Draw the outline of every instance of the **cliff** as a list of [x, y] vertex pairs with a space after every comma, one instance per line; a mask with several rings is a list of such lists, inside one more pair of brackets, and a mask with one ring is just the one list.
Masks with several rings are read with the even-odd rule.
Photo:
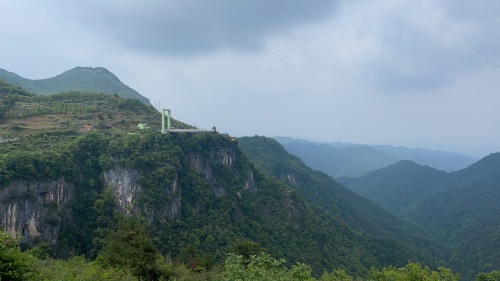
[[[152, 132], [141, 135], [107, 134], [93, 132], [51, 147], [48, 151], [19, 153], [14, 151], [0, 157], [0, 227], [17, 236], [23, 236], [28, 245], [36, 245], [40, 240], [52, 244], [52, 254], [61, 257], [84, 254], [91, 257], [99, 253], [99, 243], [107, 229], [115, 227], [118, 217], [133, 213], [142, 216], [148, 223], [157, 246], [162, 253], [172, 259], [185, 262], [186, 253], [206, 262], [221, 262], [235, 244], [249, 240], [260, 243], [265, 250], [274, 256], [283, 257], [292, 262], [307, 262], [317, 274], [328, 269], [341, 266], [355, 274], [365, 274], [371, 266], [403, 265], [408, 260], [422, 260], [419, 256], [398, 242], [388, 243], [351, 230], [346, 224], [321, 210], [308, 204], [300, 194], [277, 179], [261, 174], [240, 150], [237, 141], [226, 136], [213, 133], [199, 134], [160, 134]], [[296, 181], [292, 174], [283, 174], [291, 183]]]
[[61, 219], [62, 214], [68, 211], [68, 207], [73, 197], [74, 191], [74, 185], [62, 179], [48, 182], [39, 182], [15, 181], [0, 190], [0, 224], [4, 230], [15, 237], [23, 237], [30, 242], [37, 238], [51, 243], [57, 243]]

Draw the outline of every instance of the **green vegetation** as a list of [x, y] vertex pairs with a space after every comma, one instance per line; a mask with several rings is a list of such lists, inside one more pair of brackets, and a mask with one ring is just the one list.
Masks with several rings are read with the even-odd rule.
[[[53, 225], [58, 231], [58, 243], [51, 246], [50, 253], [58, 257], [68, 258], [74, 255], [99, 256], [110, 265], [127, 266], [136, 275], [162, 268], [153, 266], [157, 256], [150, 245], [144, 244], [144, 249], [151, 249], [142, 259], [146, 264], [128, 264], [108, 253], [115, 252], [120, 243], [112, 245], [107, 237], [112, 234], [113, 240], [125, 239], [126, 232], [109, 231], [117, 226], [123, 230], [123, 223], [119, 219], [120, 213], [128, 211], [115, 207], [117, 212], [111, 212], [112, 195], [101, 176], [104, 171], [123, 169], [137, 172], [137, 183], [141, 188], [131, 209], [146, 219], [151, 228], [151, 239], [160, 252], [169, 259], [184, 263], [189, 269], [204, 272], [221, 263], [229, 251], [244, 241], [254, 241], [260, 244], [265, 251], [275, 256], [286, 258], [291, 263], [300, 262], [309, 264], [316, 275], [329, 268], [340, 268], [353, 275], [362, 276], [368, 272], [371, 266], [403, 265], [407, 260], [415, 260], [419, 257], [394, 240], [388, 241], [374, 238], [353, 231], [341, 221], [308, 204], [301, 195], [274, 178], [260, 174], [239, 150], [236, 142], [225, 136], [217, 134], [184, 134], [163, 135], [156, 133], [148, 133], [141, 135], [111, 134], [92, 132], [53, 146], [42, 151], [24, 152], [13, 150], [0, 157], [0, 166], [6, 167], [2, 180], [3, 187], [18, 180], [48, 181], [61, 177], [75, 186], [74, 197], [69, 209], [54, 213]], [[26, 245], [34, 245], [36, 241], [25, 240]], [[18, 199], [5, 198], [5, 202]], [[141, 225], [134, 222], [141, 232]]]
[[428, 166], [423, 166], [411, 161], [404, 160], [384, 168], [377, 170], [357, 179], [353, 179], [347, 186], [354, 191], [370, 199], [395, 214], [399, 214], [405, 209], [421, 199], [430, 193], [436, 192], [438, 187], [449, 177], [446, 172], [437, 170]]
[[76, 91], [86, 93], [101, 93], [111, 95], [115, 94], [123, 98], [137, 100], [144, 104], [149, 104], [149, 100], [131, 88], [122, 83], [117, 77], [106, 69], [101, 67], [91, 68], [93, 67], [76, 67], [52, 78], [36, 80], [27, 79], [13, 73], [0, 69], [0, 79], [23, 88], [30, 92], [43, 95], [50, 95], [65, 92]]
[[[321, 207], [332, 215], [340, 218], [352, 228], [376, 237], [383, 243], [394, 247], [402, 241], [407, 245], [400, 245], [401, 249], [407, 246], [420, 253], [421, 257], [414, 256], [413, 260], [425, 259], [421, 256], [427, 256], [427, 263], [445, 258], [447, 251], [429, 236], [413, 225], [388, 213], [387, 211], [349, 190], [324, 173], [315, 171], [308, 167], [297, 157], [290, 154], [276, 141], [270, 138], [254, 136], [256, 137], [244, 137], [239, 139], [240, 147], [255, 165], [263, 172], [280, 179], [292, 188], [300, 192], [308, 201]], [[380, 249], [381, 255], [385, 255], [384, 250]], [[390, 262], [395, 265], [395, 261]]]
[[[205, 280], [228, 281], [248, 280], [257, 281], [351, 281], [355, 280], [380, 281], [459, 281], [461, 277], [447, 268], [439, 267], [436, 271], [419, 263], [410, 262], [399, 268], [389, 266], [381, 269], [371, 268], [370, 272], [364, 277], [354, 277], [350, 275], [343, 269], [335, 269], [323, 272], [321, 276], [315, 278], [312, 273], [311, 267], [303, 263], [296, 263], [288, 266], [284, 259], [276, 259], [265, 253], [246, 257], [235, 254], [228, 254], [222, 268], [217, 268], [204, 272], [189, 270], [182, 264], [168, 263], [161, 259], [156, 251], [155, 258], [150, 260], [156, 267], [156, 275], [141, 271], [135, 271], [137, 262], [142, 263], [137, 257], [152, 251], [139, 247], [133, 247], [140, 244], [151, 244], [148, 238], [140, 239], [141, 243], [126, 243], [137, 250], [133, 256], [128, 250], [120, 249], [111, 255], [124, 262], [103, 265], [108, 258], [99, 256], [97, 260], [93, 262], [85, 260], [83, 256], [76, 256], [66, 260], [60, 260], [47, 257], [35, 257], [34, 250], [24, 252], [20, 251], [17, 240], [9, 237], [5, 232], [0, 231], [0, 280], [63, 280], [68, 281], [85, 280], [179, 280], [190, 281]], [[130, 235], [134, 241], [137, 234], [145, 231], [134, 232], [143, 228], [136, 218], [126, 218], [128, 226], [122, 229], [129, 229]], [[500, 281], [500, 270], [486, 273], [481, 273], [476, 276], [476, 281]], [[110, 235], [110, 243], [123, 243], [124, 235]]]
[[6, 232], [0, 231], [0, 280], [24, 280], [30, 278], [33, 274], [34, 270], [33, 265], [33, 258], [29, 255], [25, 254], [20, 251], [19, 244], [18, 240], [9, 236]]
[[431, 233], [443, 244], [449, 247], [452, 251], [447, 263], [452, 268], [461, 273], [464, 278], [471, 280], [479, 271], [487, 271], [498, 270], [500, 262], [500, 245], [498, 237], [500, 237], [500, 191], [498, 187], [500, 183], [499, 171], [500, 163], [500, 153], [494, 153], [482, 159], [476, 163], [460, 171], [449, 174], [409, 162], [401, 162], [389, 167], [374, 172], [353, 182], [351, 187], [384, 206], [393, 205], [392, 210], [401, 216], [414, 222]]
[[[497, 156], [488, 157], [488, 162], [456, 174], [452, 185], [443, 190], [456, 192], [436, 195], [425, 207], [413, 206], [419, 222], [431, 215], [433, 220], [427, 227], [450, 246], [457, 245], [451, 258], [446, 257], [446, 250], [413, 225], [406, 223], [345, 188], [323, 173], [312, 171], [273, 140], [256, 137], [237, 140], [215, 133], [191, 134], [158, 134], [160, 114], [150, 106], [114, 95], [71, 92], [48, 96], [38, 96], [11, 85], [0, 82], [0, 214], [11, 223], [0, 227], [26, 235], [21, 241], [22, 248], [32, 249], [22, 253], [18, 240], [2, 235], [1, 264], [2, 280], [128, 280], [140, 278], [148, 280], [226, 280], [230, 279], [281, 280], [351, 280], [364, 278], [382, 280], [407, 278], [404, 272], [419, 272], [423, 275], [452, 281], [453, 275], [408, 262], [421, 262], [435, 268], [447, 260], [470, 281], [479, 271], [495, 270], [499, 232], [496, 206]], [[436, 212], [444, 194], [455, 209], [461, 206], [468, 213], [460, 214], [450, 210]], [[150, 130], [137, 130], [137, 123], [149, 123]], [[466, 240], [477, 235], [490, 240], [488, 245], [481, 239]], [[174, 127], [185, 128], [190, 126], [174, 120]], [[495, 278], [494, 271], [480, 278]], [[380, 272], [373, 268], [387, 268]]]

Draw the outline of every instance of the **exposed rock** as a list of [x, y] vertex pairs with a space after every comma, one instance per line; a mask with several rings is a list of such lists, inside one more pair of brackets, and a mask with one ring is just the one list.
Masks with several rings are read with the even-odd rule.
[[286, 181], [284, 182], [290, 183], [295, 185], [296, 183], [295, 175], [287, 173], [288, 174], [281, 174], [280, 178], [282, 179], [280, 180]]
[[23, 237], [24, 242], [29, 242], [36, 238], [40, 238], [50, 243], [56, 243], [58, 238], [58, 233], [60, 225], [61, 214], [65, 211], [74, 195], [74, 185], [62, 179], [48, 182], [37, 182], [15, 181], [0, 190], [0, 227], [14, 237]]
[[257, 190], [255, 182], [253, 170], [249, 169], [247, 172], [247, 178], [244, 185], [244, 189], [250, 190], [251, 191], [255, 191]]
[[115, 196], [119, 206], [122, 211], [128, 214], [132, 210], [135, 199], [139, 191], [139, 187], [137, 181], [138, 172], [134, 170], [130, 170], [118, 167], [113, 169], [104, 171], [103, 173], [106, 186], [109, 186], [113, 188], [115, 192]]

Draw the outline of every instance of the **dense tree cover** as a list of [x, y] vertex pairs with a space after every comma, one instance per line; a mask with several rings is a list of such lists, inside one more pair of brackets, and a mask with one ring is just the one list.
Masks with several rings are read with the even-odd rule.
[[[60, 260], [47, 257], [36, 257], [32, 254], [36, 251], [20, 252], [18, 240], [11, 238], [4, 232], [0, 232], [0, 280], [90, 280], [190, 280], [243, 281], [247, 280], [258, 281], [275, 281], [279, 280], [288, 281], [351, 281], [355, 280], [382, 281], [456, 281], [461, 279], [448, 268], [440, 267], [436, 270], [432, 270], [428, 266], [412, 262], [398, 268], [391, 266], [380, 269], [374, 268], [363, 278], [350, 276], [344, 269], [337, 269], [326, 271], [319, 277], [314, 277], [310, 266], [303, 263], [297, 263], [289, 265], [282, 259], [276, 259], [268, 254], [262, 253], [245, 257], [241, 255], [233, 254], [227, 255], [223, 268], [218, 268], [205, 272], [198, 272], [187, 270], [185, 266], [181, 264], [168, 263], [158, 257], [158, 253], [152, 248], [150, 239], [142, 235], [146, 233], [143, 225], [137, 217], [124, 218], [121, 225], [115, 230], [116, 233], [109, 236], [109, 245], [121, 243], [126, 239], [136, 240], [138, 232], [141, 237], [137, 243], [124, 243], [133, 249], [134, 255], [130, 250], [116, 248], [112, 256], [123, 261], [112, 265], [106, 263], [109, 257], [99, 257], [96, 262], [90, 262], [80, 255], [66, 260]], [[154, 253], [155, 259], [148, 259], [159, 274], [154, 276], [142, 271], [136, 272], [132, 276], [136, 263], [144, 263], [136, 257], [148, 253]], [[481, 273], [476, 276], [476, 281], [495, 281], [500, 280], [499, 270], [487, 273]], [[130, 233], [126, 235], [118, 234], [123, 231]], [[145, 248], [139, 245], [150, 245]]]
[[114, 169], [125, 169], [138, 172], [137, 183], [141, 188], [130, 211], [140, 214], [150, 224], [153, 244], [169, 259], [184, 263], [192, 270], [205, 271], [222, 262], [228, 252], [241, 242], [248, 241], [258, 242], [264, 250], [274, 256], [283, 257], [291, 263], [300, 262], [309, 264], [316, 275], [328, 268], [340, 267], [351, 274], [360, 276], [367, 273], [371, 266], [403, 265], [409, 260], [418, 260], [418, 256], [396, 241], [375, 238], [355, 232], [341, 221], [308, 204], [299, 193], [291, 189], [278, 180], [258, 172], [237, 147], [237, 143], [230, 138], [219, 134], [166, 134], [148, 133], [139, 135], [110, 134], [94, 132], [60, 143], [40, 152], [21, 152], [13, 150], [0, 157], [0, 166], [6, 166], [2, 180], [3, 186], [15, 180], [47, 181], [61, 177], [75, 186], [74, 198], [69, 210], [59, 212], [59, 242], [50, 249], [51, 255], [68, 258], [76, 254], [93, 258], [106, 251], [106, 238], [119, 223], [119, 214], [128, 211], [114, 208], [113, 192], [106, 187], [102, 175], [103, 171]]
[[424, 281], [457, 281], [461, 278], [459, 274], [454, 274], [449, 268], [439, 267], [437, 271], [432, 271], [428, 266], [423, 266], [419, 263], [415, 263], [409, 262], [406, 266], [399, 268], [391, 267], [383, 268], [382, 270], [372, 269], [370, 272], [368, 279], [374, 281], [397, 280], [411, 281], [415, 280]]
[[388, 210], [395, 214], [399, 214], [407, 208], [428, 194], [437, 191], [436, 187], [440, 186], [448, 177], [448, 173], [434, 169], [428, 166], [423, 166], [411, 161], [404, 160], [384, 168], [377, 170], [355, 180], [346, 186], [379, 204]]
[[[406, 162], [401, 163], [372, 173], [354, 183], [357, 190], [367, 190], [366, 195], [386, 204], [391, 204], [398, 200], [400, 207], [399, 215], [413, 221], [430, 232], [444, 244], [448, 246], [452, 251], [447, 263], [452, 268], [461, 273], [464, 278], [471, 279], [480, 271], [498, 270], [500, 263], [500, 207], [498, 203], [500, 199], [500, 153], [494, 153], [482, 159], [476, 163], [460, 171], [448, 174], [429, 168]], [[406, 200], [397, 197], [395, 190], [410, 199]]]
[[6, 232], [0, 231], [0, 280], [25, 280], [29, 278], [33, 275], [33, 260], [30, 255], [26, 255], [21, 252], [19, 247], [19, 243], [18, 239], [13, 238], [9, 236]]
[[499, 281], [500, 279], [500, 270], [496, 270], [488, 273], [481, 273], [477, 275], [476, 280], [477, 281]]
[[[76, 187], [70, 205], [65, 209], [51, 211], [52, 217], [47, 219], [58, 231], [58, 243], [44, 246], [52, 256], [66, 258], [81, 254], [92, 260], [106, 251], [106, 244], [110, 235], [117, 235], [121, 215], [128, 212], [141, 215], [149, 226], [152, 243], [166, 259], [184, 264], [187, 271], [206, 273], [224, 261], [228, 252], [242, 250], [239, 246], [247, 244], [247, 256], [253, 254], [258, 247], [250, 247], [254, 242], [273, 256], [286, 258], [286, 267], [299, 262], [309, 264], [315, 277], [324, 270], [338, 268], [353, 276], [365, 276], [371, 266], [403, 266], [408, 260], [417, 261], [423, 258], [395, 239], [396, 220], [382, 224], [387, 216], [368, 202], [342, 188], [325, 175], [305, 169], [297, 159], [288, 159], [285, 166], [282, 162], [284, 155], [276, 155], [257, 145], [262, 155], [255, 160], [256, 166], [266, 168], [258, 172], [238, 147], [238, 143], [229, 137], [217, 134], [174, 134], [162, 135], [152, 131], [131, 135], [124, 134], [129, 129], [103, 129], [89, 133], [76, 132], [71, 126], [97, 121], [107, 124], [123, 124], [123, 128], [130, 128], [130, 123], [157, 117], [160, 113], [137, 102], [118, 97], [92, 94], [68, 93], [46, 97], [35, 96], [16, 89], [6, 91], [0, 98], [14, 101], [0, 128], [0, 133], [19, 133], [19, 137], [0, 144], [0, 189], [15, 181], [46, 182], [62, 179]], [[134, 204], [127, 209], [117, 208], [113, 189], [106, 186], [102, 173], [114, 169], [123, 169], [137, 173], [136, 183], [141, 187]], [[92, 106], [98, 110], [76, 114], [68, 113], [42, 113], [26, 117], [13, 117], [15, 111], [52, 105], [60, 110], [66, 105]], [[62, 118], [67, 114], [71, 118], [59, 120], [60, 128], [42, 132], [28, 128], [43, 117], [43, 121]], [[417, 230], [410, 238], [428, 249], [436, 246], [430, 242], [425, 245]], [[22, 241], [31, 247], [38, 242], [27, 237]], [[163, 264], [157, 258], [155, 268], [163, 268]], [[90, 268], [108, 266], [109, 264], [92, 264]], [[308, 203], [306, 199], [325, 209], [320, 209]], [[14, 124], [24, 130], [18, 131], [12, 130]], [[329, 196], [322, 195], [323, 191], [329, 189]], [[13, 197], [3, 201], [18, 200]], [[132, 274], [131, 264], [127, 272]], [[384, 236], [385, 231], [393, 234]]]
[[[395, 246], [399, 243], [395, 240], [400, 240], [422, 254], [435, 259], [444, 259], [446, 255], [445, 249], [437, 243], [428, 235], [415, 226], [391, 214], [364, 198], [342, 186], [331, 177], [319, 171], [314, 171], [308, 167], [297, 157], [290, 154], [276, 141], [270, 138], [256, 136], [239, 138], [239, 144], [241, 148], [254, 164], [264, 172], [281, 179], [291, 187], [299, 191], [309, 201], [322, 207], [331, 214], [340, 218], [354, 229], [368, 234], [387, 239], [384, 243]], [[429, 264], [430, 258], [426, 260]]]

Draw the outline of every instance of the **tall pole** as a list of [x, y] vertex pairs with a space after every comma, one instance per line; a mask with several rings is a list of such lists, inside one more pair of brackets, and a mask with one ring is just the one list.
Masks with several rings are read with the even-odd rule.
[[167, 111], [167, 131], [170, 130], [171, 126], [171, 110], [169, 109], [162, 109], [162, 127], [161, 132], [162, 134], [165, 133], [165, 111]]
[[167, 117], [167, 130], [170, 130], [171, 126], [171, 110], [169, 109], [167, 109], [168, 114]]
[[161, 132], [162, 134], [165, 133], [165, 109], [162, 109], [162, 127]]

